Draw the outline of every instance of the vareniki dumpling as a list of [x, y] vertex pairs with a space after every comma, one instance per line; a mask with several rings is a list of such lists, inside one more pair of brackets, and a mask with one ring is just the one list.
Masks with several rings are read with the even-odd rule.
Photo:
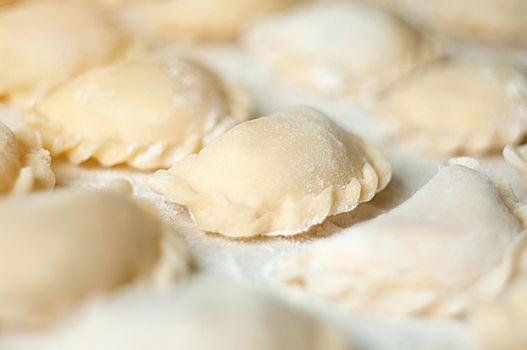
[[91, 70], [60, 86], [35, 106], [34, 113], [28, 116], [29, 125], [42, 133], [44, 143], [54, 156], [64, 154], [71, 161], [78, 164], [93, 158], [104, 166], [126, 164], [141, 170], [167, 168], [177, 160], [198, 150], [214, 137], [249, 116], [249, 106], [246, 96], [239, 91], [226, 85], [218, 76], [195, 62], [174, 56], [149, 55], [134, 58]]
[[[55, 192], [0, 200], [0, 268], [2, 277], [0, 281], [0, 324], [4, 327], [34, 326], [46, 324], [61, 316], [87, 297], [108, 292], [122, 286], [138, 281], [154, 280], [155, 276], [167, 280], [171, 270], [163, 265], [164, 240], [170, 233], [161, 223], [158, 217], [123, 195], [111, 192], [76, 192], [69, 189]], [[175, 242], [176, 236], [169, 238], [174, 243], [172, 255], [177, 255], [173, 260], [186, 260], [183, 243]], [[181, 263], [173, 266], [186, 266]]]
[[312, 226], [323, 222], [327, 216], [350, 211], [360, 203], [369, 200], [390, 181], [391, 167], [384, 156], [356, 136], [345, 131], [319, 111], [306, 107], [295, 107], [282, 110], [265, 117], [242, 123], [218, 138], [198, 154], [189, 157], [168, 170], [156, 173], [150, 180], [151, 187], [172, 201], [187, 206], [198, 227], [203, 230], [234, 237], [261, 235], [289, 235], [304, 232]]
[[252, 27], [244, 38], [246, 45], [255, 57], [278, 72], [286, 80], [298, 86], [330, 98], [344, 98], [377, 93], [402, 75], [437, 56], [437, 51], [414, 30], [400, 20], [378, 9], [362, 4], [350, 1], [324, 1], [302, 6], [263, 20]]
[[48, 151], [44, 150], [41, 146], [39, 137], [33, 131], [23, 129], [17, 130], [17, 135], [12, 131], [7, 126], [0, 122], [0, 195], [12, 192], [18, 193], [25, 192], [32, 190], [40, 190], [51, 189], [55, 183], [55, 177], [50, 167], [51, 159]]
[[49, 332], [21, 337], [5, 337], [0, 342], [0, 347], [21, 350], [125, 350], [165, 350], [169, 349], [190, 350], [352, 350], [342, 334], [326, 321], [319, 320], [309, 313], [301, 310], [268, 294], [242, 286], [228, 279], [208, 276], [195, 278], [172, 290], [160, 293], [131, 294], [109, 299], [90, 305], [72, 319]]
[[478, 169], [476, 160], [462, 159], [451, 165], [443, 167], [428, 183], [403, 204], [387, 213], [367, 222], [345, 230], [329, 239], [315, 243], [302, 252], [284, 257], [273, 263], [273, 275], [285, 286], [302, 290], [310, 294], [343, 304], [351, 310], [386, 315], [460, 315], [470, 306], [470, 294], [488, 298], [494, 297], [504, 288], [506, 280], [494, 276], [507, 275], [510, 266], [505, 263], [507, 255], [515, 249], [516, 242], [525, 226], [524, 211], [508, 187], [494, 182]]
[[40, 1], [26, 1], [7, 7], [0, 12], [0, 97], [19, 98], [24, 102], [34, 99], [42, 92], [59, 82], [94, 66], [111, 62], [124, 54], [131, 46], [129, 38], [124, 35], [115, 24], [103, 14], [87, 6], [60, 1], [38, 0]]
[[156, 45], [173, 43], [179, 41], [213, 41], [234, 39], [243, 27], [257, 19], [271, 13], [276, 12], [307, 0], [168, 0], [146, 1], [128, 1], [128, 6], [123, 6], [121, 17], [128, 28], [135, 34]]
[[527, 81], [522, 71], [511, 66], [467, 61], [443, 61], [425, 67], [400, 80], [384, 92], [375, 111], [380, 130], [388, 140], [405, 145], [415, 146], [425, 152], [440, 154], [483, 154], [502, 149], [508, 143], [518, 142], [525, 134], [527, 129]]

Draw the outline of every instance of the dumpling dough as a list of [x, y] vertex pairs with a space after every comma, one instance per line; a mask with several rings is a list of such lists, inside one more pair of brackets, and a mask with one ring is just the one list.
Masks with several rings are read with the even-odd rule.
[[429, 182], [402, 205], [372, 220], [346, 230], [326, 240], [315, 243], [304, 251], [294, 255], [286, 256], [273, 263], [273, 274], [282, 285], [300, 289], [308, 293], [341, 303], [355, 311], [387, 315], [457, 315], [464, 312], [468, 306], [470, 293], [486, 295], [499, 292], [503, 286], [498, 278], [493, 285], [482, 281], [501, 268], [502, 262], [515, 245], [515, 241], [525, 226], [525, 216], [511, 191], [503, 185], [495, 183], [479, 170], [472, 169], [466, 166], [477, 166], [474, 160], [461, 160], [459, 165], [444, 166]]
[[132, 32], [155, 44], [168, 44], [175, 41], [206, 41], [229, 40], [235, 38], [243, 27], [261, 17], [305, 1], [304, 0], [176, 0], [169, 0], [165, 1], [136, 1], [123, 9], [121, 17]]
[[6, 126], [0, 122], [0, 195], [12, 192], [20, 193], [29, 191], [35, 189], [37, 190], [50, 189], [55, 185], [55, 177], [50, 167], [51, 158], [48, 151], [42, 149], [38, 136], [28, 130], [18, 130], [16, 135]]
[[316, 2], [261, 21], [248, 31], [244, 41], [254, 56], [273, 68], [294, 84], [328, 97], [347, 97], [377, 92], [405, 73], [436, 56], [435, 50], [414, 30], [398, 19], [373, 7], [348, 1]]
[[250, 108], [245, 96], [241, 92], [226, 85], [214, 74], [196, 63], [177, 57], [146, 56], [131, 59], [91, 70], [64, 84], [43, 99], [35, 108], [36, 115], [29, 119], [29, 124], [42, 133], [44, 143], [54, 156], [65, 154], [70, 161], [78, 164], [92, 158], [104, 166], [127, 164], [141, 170], [167, 168], [182, 157], [197, 151], [211, 139], [240, 121], [248, 118]]
[[514, 143], [520, 140], [525, 134], [527, 127], [527, 82], [522, 71], [510, 66], [464, 61], [446, 61], [424, 67], [396, 83], [384, 93], [375, 112], [379, 118], [379, 128], [387, 139], [417, 148], [429, 153], [444, 154], [483, 154], [502, 149], [508, 143]]
[[26, 340], [12, 340], [6, 344], [7, 348], [21, 350], [29, 349], [48, 350], [113, 350], [117, 349], [138, 350], [164, 350], [168, 349], [189, 350], [229, 350], [240, 349], [265, 350], [353, 350], [345, 342], [342, 334], [334, 328], [309, 314], [264, 293], [245, 288], [225, 278], [200, 277], [189, 282], [174, 290], [162, 294], [126, 295], [119, 299], [109, 300], [92, 305], [70, 322], [58, 327], [47, 336], [26, 337]]
[[110, 62], [120, 56], [128, 47], [130, 41], [102, 14], [86, 6], [59, 1], [38, 0], [40, 1], [23, 1], [18, 4], [7, 7], [0, 12], [0, 97], [17, 98], [22, 99], [31, 98], [55, 84], [91, 67]]
[[475, 308], [474, 313], [471, 317], [471, 322], [485, 350], [523, 350], [527, 348], [527, 335], [525, 331], [527, 327], [527, 276], [523, 275], [514, 283], [512, 287], [503, 294], [498, 300], [493, 303], [484, 303]]
[[[104, 293], [129, 283], [157, 276], [158, 270], [167, 268], [160, 263], [164, 262], [162, 240], [168, 234], [157, 217], [136, 204], [125, 196], [110, 192], [91, 193], [64, 190], [48, 194], [38, 194], [27, 197], [14, 197], [0, 201], [0, 265], [1, 269], [0, 290], [0, 324], [4, 327], [14, 327], [45, 324], [55, 319], [89, 296]], [[170, 237], [178, 249], [176, 261], [184, 258], [186, 253], [176, 237]]]
[[160, 171], [151, 178], [150, 185], [155, 191], [164, 195], [170, 200], [188, 207], [193, 218], [200, 229], [234, 237], [243, 237], [259, 235], [290, 235], [307, 231], [311, 226], [321, 223], [328, 216], [353, 210], [360, 203], [369, 200], [390, 181], [391, 168], [385, 157], [357, 137], [343, 130], [322, 113], [305, 106], [285, 109], [267, 116], [241, 124], [221, 136], [199, 153], [177, 163], [167, 171]]
[[435, 0], [427, 1], [425, 5], [421, 0], [398, 0], [398, 7], [404, 12], [420, 23], [440, 33], [464, 40], [475, 41], [488, 44], [509, 45], [520, 47], [527, 47], [527, 2], [523, 0]]

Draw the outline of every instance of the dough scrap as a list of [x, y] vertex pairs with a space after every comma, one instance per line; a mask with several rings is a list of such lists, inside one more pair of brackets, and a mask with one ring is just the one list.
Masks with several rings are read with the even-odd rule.
[[144, 38], [149, 42], [156, 45], [167, 44], [177, 41], [221, 41], [234, 39], [243, 27], [257, 19], [264, 16], [306, 1], [306, 0], [178, 0], [169, 0], [167, 1], [137, 1], [123, 8], [121, 15], [124, 23], [134, 34]]
[[409, 71], [437, 57], [438, 51], [414, 30], [398, 19], [373, 7], [348, 1], [334, 1], [309, 4], [263, 20], [250, 29], [244, 39], [247, 48], [259, 59], [296, 85], [326, 96], [335, 98], [360, 96], [378, 92]]
[[197, 225], [202, 230], [220, 233], [232, 237], [245, 237], [259, 235], [291, 235], [307, 231], [311, 226], [321, 223], [328, 216], [353, 210], [359, 203], [368, 201], [389, 182], [391, 175], [391, 165], [381, 153], [355, 136], [346, 132], [320, 112], [308, 107], [295, 107], [282, 110], [265, 117], [242, 123], [218, 138], [198, 154], [189, 157], [166, 171], [158, 171], [149, 181], [151, 188], [174, 202], [187, 206]]
[[13, 133], [7, 126], [0, 122], [0, 195], [8, 193], [23, 193], [32, 190], [44, 190], [53, 188], [55, 183], [55, 177], [50, 167], [51, 158], [48, 151], [44, 150], [41, 145], [39, 137], [29, 130], [17, 130], [17, 134]]
[[[78, 192], [70, 190], [62, 190], [53, 193], [11, 198], [0, 201], [0, 264], [2, 271], [0, 282], [0, 326], [13, 328], [45, 325], [55, 320], [71, 309], [78, 303], [92, 295], [101, 294], [136, 281], [148, 281], [155, 283], [154, 277], [166, 280], [169, 268], [163, 265], [166, 259], [162, 254], [165, 248], [163, 240], [168, 234], [157, 217], [123, 195], [112, 192]], [[184, 259], [186, 253], [181, 242], [175, 242], [175, 237], [170, 237], [170, 243], [174, 242], [179, 259]], [[178, 276], [184, 272], [173, 271], [173, 276]], [[179, 268], [182, 264], [174, 264]]]
[[508, 143], [518, 142], [525, 134], [527, 129], [527, 81], [523, 72], [510, 66], [464, 61], [445, 61], [430, 65], [414, 72], [392, 86], [384, 92], [375, 111], [379, 123], [379, 128], [386, 138], [430, 153], [443, 154], [483, 154], [502, 149]]
[[508, 255], [516, 246], [526, 221], [525, 211], [508, 187], [494, 182], [479, 170], [467, 166], [478, 166], [475, 160], [460, 160], [457, 165], [445, 166], [423, 187], [404, 203], [389, 212], [369, 221], [346, 230], [324, 241], [317, 242], [302, 252], [280, 258], [272, 264], [272, 274], [282, 285], [339, 303], [352, 310], [383, 315], [412, 316], [422, 315], [455, 316], [463, 314], [472, 301], [471, 296], [477, 294], [489, 298], [499, 293], [506, 284], [506, 277], [512, 265], [505, 261]]
[[212, 139], [240, 121], [248, 119], [251, 107], [245, 94], [227, 85], [215, 74], [194, 62], [178, 57], [162, 57], [154, 54], [130, 59], [106, 66], [95, 68], [60, 86], [35, 106], [33, 115], [28, 116], [28, 124], [43, 134], [43, 142], [55, 157], [64, 153], [71, 162], [78, 164], [93, 158], [106, 167], [124, 164], [143, 170], [167, 168], [186, 155], [197, 151]]
[[224, 278], [207, 276], [192, 279], [175, 289], [162, 294], [149, 292], [144, 294], [129, 294], [92, 304], [80, 312], [72, 321], [58, 326], [46, 335], [29, 336], [24, 339], [11, 338], [6, 345], [11, 349], [23, 350], [27, 349], [50, 350], [86, 350], [90, 349], [107, 350], [123, 349], [132, 350], [144, 349], [155, 350], [177, 349], [184, 350], [227, 350], [240, 349], [265, 350], [353, 350], [346, 343], [342, 333], [327, 323], [315, 318], [311, 314], [296, 308], [265, 293], [250, 289]]
[[38, 0], [40, 1], [23, 1], [0, 11], [0, 56], [2, 60], [0, 67], [0, 96], [22, 102], [32, 102], [44, 91], [86, 69], [102, 64], [108, 63], [123, 55], [131, 45], [130, 40], [107, 18], [101, 13], [87, 6], [60, 1]]

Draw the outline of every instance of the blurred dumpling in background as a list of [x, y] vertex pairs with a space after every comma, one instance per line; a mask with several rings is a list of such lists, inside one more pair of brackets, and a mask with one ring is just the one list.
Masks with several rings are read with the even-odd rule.
[[446, 35], [452, 38], [459, 39], [463, 41], [502, 46], [510, 46], [527, 48], [527, 1], [523, 0], [432, 0], [425, 1], [418, 0], [366, 0], [384, 6], [437, 33]]
[[31, 190], [38, 190], [51, 189], [55, 183], [55, 177], [50, 167], [51, 159], [49, 152], [42, 148], [39, 137], [32, 130], [17, 130], [16, 134], [6, 126], [0, 122], [0, 194], [29, 192]]
[[305, 5], [262, 20], [249, 29], [244, 38], [245, 45], [254, 56], [266, 65], [271, 67], [286, 81], [329, 98], [339, 98], [376, 93], [401, 76], [416, 67], [436, 57], [437, 51], [417, 32], [396, 17], [368, 5], [344, 1], [329, 1]]
[[[62, 316], [88, 297], [104, 294], [122, 286], [137, 282], [155, 284], [173, 282], [187, 271], [188, 263], [186, 248], [177, 236], [166, 228], [151, 210], [120, 194], [109, 192], [76, 192], [69, 189], [52, 193], [10, 198], [0, 201], [0, 322], [3, 329], [46, 325]], [[166, 266], [166, 253], [171, 255], [171, 266]]]
[[43, 141], [54, 157], [63, 154], [72, 162], [78, 164], [93, 158], [104, 166], [127, 164], [135, 168], [145, 170], [171, 167], [174, 162], [191, 153], [198, 151], [213, 138], [241, 121], [248, 119], [251, 107], [249, 100], [245, 93], [224, 83], [217, 75], [195, 62], [174, 56], [167, 57], [154, 55], [146, 55], [95, 68], [65, 83], [43, 98], [28, 117], [28, 124], [42, 133]]
[[11, 350], [125, 350], [165, 350], [169, 349], [182, 350], [352, 350], [340, 332], [329, 324], [270, 295], [241, 286], [225, 278], [200, 277], [184, 284], [176, 289], [162, 294], [150, 293], [135, 295], [127, 295], [91, 305], [69, 322], [42, 336], [36, 336], [18, 340], [12, 338], [5, 343], [0, 342], [0, 346], [4, 345]]
[[243, 27], [257, 19], [264, 16], [307, 0], [164, 0], [153, 1], [136, 1], [127, 6], [123, 7], [121, 17], [132, 32], [153, 44], [166, 44], [174, 42], [231, 40], [235, 38]]
[[32, 99], [41, 92], [70, 77], [94, 66], [111, 62], [125, 53], [131, 44], [127, 37], [104, 15], [96, 10], [81, 4], [74, 4], [67, 2], [42, 0], [44, 1], [25, 1], [5, 8], [0, 11], [0, 98], [20, 98], [25, 102]]
[[382, 94], [374, 112], [379, 129], [388, 140], [427, 152], [444, 155], [455, 154], [484, 154], [495, 151], [500, 151], [506, 144], [519, 142], [527, 131], [527, 81], [523, 71], [513, 66], [467, 61], [451, 61], [434, 63], [412, 73], [395, 83]]

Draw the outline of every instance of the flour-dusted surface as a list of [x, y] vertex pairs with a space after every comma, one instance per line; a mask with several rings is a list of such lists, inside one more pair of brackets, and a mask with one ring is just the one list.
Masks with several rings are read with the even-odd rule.
[[[359, 206], [355, 212], [331, 218], [329, 222], [299, 237], [284, 238], [278, 237], [247, 240], [233, 240], [202, 232], [197, 229], [184, 208], [171, 203], [148, 189], [145, 181], [148, 174], [133, 172], [123, 168], [101, 169], [89, 164], [83, 168], [57, 160], [54, 165], [58, 187], [102, 188], [110, 186], [113, 179], [127, 178], [132, 182], [135, 195], [149, 199], [158, 207], [164, 220], [172, 226], [187, 242], [195, 258], [198, 270], [219, 275], [227, 275], [261, 289], [270, 290], [279, 295], [315, 312], [344, 329], [359, 349], [386, 350], [479, 350], [466, 324], [456, 321], [424, 319], [410, 320], [392, 319], [350, 314], [334, 305], [324, 303], [300, 294], [292, 294], [276, 288], [269, 277], [269, 263], [282, 256], [299, 251], [353, 223], [373, 217], [394, 207], [408, 198], [430, 179], [445, 161], [441, 159], [406, 153], [396, 148], [385, 148], [392, 164], [394, 177], [388, 187], [370, 202]], [[370, 142], [377, 142], [376, 136], [366, 115], [357, 107], [342, 101], [338, 102], [325, 101], [290, 90], [247, 57], [236, 49], [225, 47], [204, 47], [198, 50], [184, 50], [189, 55], [196, 56], [238, 84], [248, 89], [255, 99], [258, 115], [263, 115], [282, 107], [301, 104], [307, 104], [318, 108], [334, 118], [342, 126], [357, 133]], [[510, 181], [521, 200], [526, 195], [521, 178], [502, 159], [500, 155], [481, 160], [482, 166], [492, 176], [498, 176]], [[14, 121], [5, 110], [0, 120], [7, 120], [8, 125]]]

